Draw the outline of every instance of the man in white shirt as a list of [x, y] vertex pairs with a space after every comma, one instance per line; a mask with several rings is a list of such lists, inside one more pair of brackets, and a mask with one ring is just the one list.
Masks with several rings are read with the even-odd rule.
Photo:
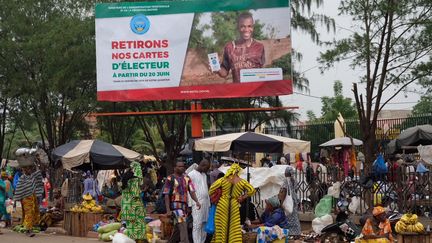
[[207, 172], [210, 168], [210, 164], [208, 160], [203, 159], [195, 170], [191, 171], [188, 175], [192, 181], [195, 186], [195, 192], [198, 199], [201, 205], [201, 209], [200, 210], [196, 207], [196, 203], [192, 201], [192, 207], [193, 227], [192, 234], [194, 243], [204, 243], [206, 238], [206, 233], [204, 230], [205, 224], [207, 221], [210, 204], [209, 194], [208, 193]]

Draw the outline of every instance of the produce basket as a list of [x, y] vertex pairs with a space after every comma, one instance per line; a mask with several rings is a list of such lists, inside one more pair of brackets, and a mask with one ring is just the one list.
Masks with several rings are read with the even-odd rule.
[[257, 233], [255, 232], [245, 232], [247, 233], [243, 233], [242, 239], [243, 243], [256, 243], [257, 239]]

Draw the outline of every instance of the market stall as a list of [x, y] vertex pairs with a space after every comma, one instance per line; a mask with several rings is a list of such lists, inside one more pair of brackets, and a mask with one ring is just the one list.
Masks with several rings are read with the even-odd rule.
[[[117, 145], [113, 145], [99, 140], [74, 140], [56, 148], [52, 151], [52, 156], [55, 163], [62, 163], [64, 169], [71, 171], [85, 171], [89, 170], [94, 171], [105, 170], [124, 169], [128, 167], [131, 161], [142, 158], [140, 154]], [[64, 211], [64, 228], [68, 235], [76, 236], [85, 237], [89, 231], [93, 230], [93, 226], [104, 219], [104, 214], [102, 206], [95, 203], [98, 198], [94, 198], [89, 194], [85, 194], [81, 203], [76, 204], [71, 208]], [[87, 178], [94, 180], [93, 176], [86, 174]], [[94, 186], [97, 187], [96, 181]]]
[[[196, 140], [194, 149], [198, 151], [217, 152], [234, 151], [232, 152], [263, 153], [277, 153], [281, 154], [310, 152], [310, 142], [279, 136], [249, 132], [242, 133], [234, 133]], [[262, 188], [270, 196], [277, 194], [276, 190], [280, 189], [280, 183], [283, 179], [282, 169], [277, 166], [273, 166], [272, 168], [250, 168], [250, 162], [248, 161], [246, 176], [246, 179], [251, 182], [253, 187]], [[251, 240], [249, 234], [243, 234], [243, 241]], [[249, 208], [249, 201], [246, 201], [246, 208]], [[253, 169], [253, 176], [249, 173]], [[248, 213], [246, 210], [246, 218], [248, 217]], [[259, 171], [255, 170], [257, 169], [262, 169]], [[273, 171], [275, 173], [268, 173]], [[254, 238], [256, 235], [254, 232]]]
[[70, 170], [73, 168], [98, 170], [119, 169], [127, 168], [131, 161], [138, 159], [142, 156], [138, 153], [118, 145], [114, 145], [98, 140], [74, 140], [70, 142], [55, 148], [52, 153], [53, 160], [56, 162], [61, 162], [64, 169]]

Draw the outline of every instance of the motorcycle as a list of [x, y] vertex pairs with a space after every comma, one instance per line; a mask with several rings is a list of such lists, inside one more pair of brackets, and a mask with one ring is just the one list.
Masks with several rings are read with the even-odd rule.
[[337, 222], [329, 225], [325, 227], [321, 230], [321, 242], [323, 242], [332, 235], [336, 234], [339, 238], [338, 242], [347, 242], [354, 241], [356, 237], [358, 237], [361, 233], [361, 229], [356, 225], [348, 219], [348, 215], [347, 211], [348, 203], [346, 200], [340, 200], [337, 205], [339, 212], [336, 218]]
[[344, 220], [346, 221], [337, 222], [329, 225], [323, 228], [321, 232], [322, 233], [321, 238], [322, 242], [331, 235], [333, 234], [337, 234], [339, 238], [339, 242], [347, 242], [354, 241], [361, 233], [361, 229], [356, 225], [352, 222], [348, 220]]

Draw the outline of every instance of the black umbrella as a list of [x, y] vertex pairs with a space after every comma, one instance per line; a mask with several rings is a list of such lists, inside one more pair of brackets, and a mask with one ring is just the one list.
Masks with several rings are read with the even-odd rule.
[[139, 159], [141, 155], [133, 151], [117, 145], [113, 145], [99, 140], [74, 140], [58, 147], [53, 150], [52, 155], [54, 161], [61, 161], [65, 169], [70, 169], [78, 167], [83, 168], [91, 168], [95, 170], [120, 169], [128, 166], [131, 160]]

